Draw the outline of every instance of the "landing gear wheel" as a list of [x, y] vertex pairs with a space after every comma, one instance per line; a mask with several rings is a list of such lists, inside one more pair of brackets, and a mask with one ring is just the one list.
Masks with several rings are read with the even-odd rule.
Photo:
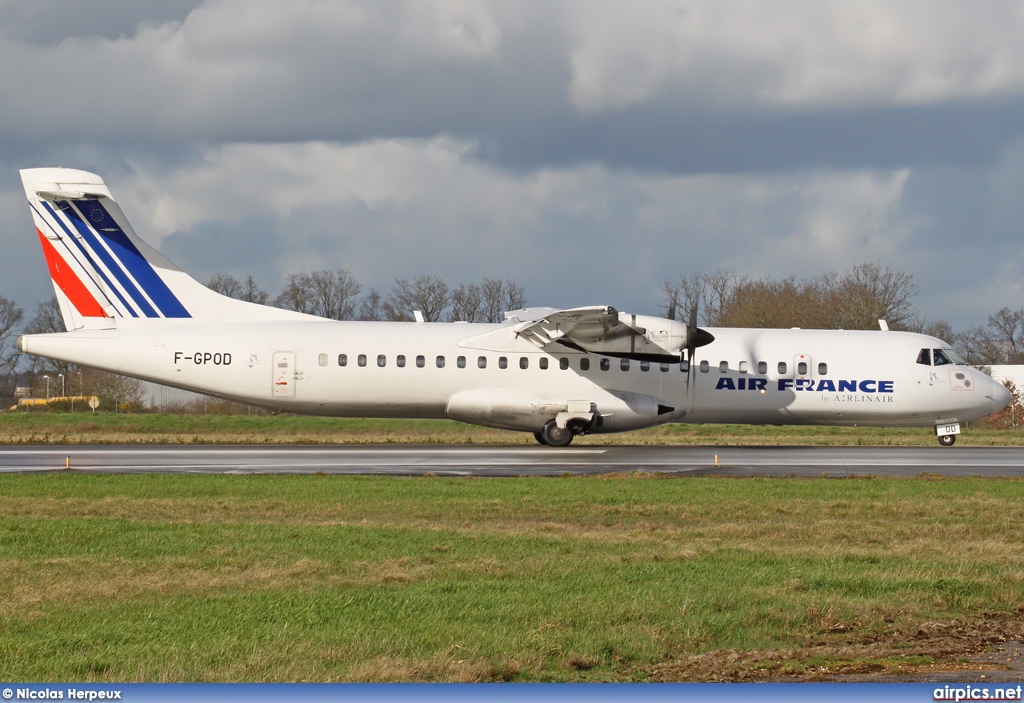
[[543, 433], [539, 431], [533, 433], [534, 436], [537, 442], [543, 445], [547, 445]]
[[946, 447], [953, 446], [956, 440], [956, 435], [940, 435], [938, 438], [939, 444]]
[[563, 447], [567, 446], [571, 443], [574, 436], [572, 432], [565, 428], [559, 428], [554, 420], [548, 422], [538, 434], [538, 439], [544, 444], [555, 447]]

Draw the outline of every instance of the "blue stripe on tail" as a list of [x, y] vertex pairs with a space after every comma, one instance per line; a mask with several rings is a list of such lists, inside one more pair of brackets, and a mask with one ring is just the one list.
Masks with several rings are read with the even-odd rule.
[[[178, 299], [99, 201], [93, 200], [75, 200], [74, 204], [84, 217], [88, 219], [88, 224], [82, 219], [75, 217], [75, 223], [79, 230], [93, 230], [99, 234], [107, 244], [116, 259], [131, 275], [164, 317], [171, 318], [192, 318]], [[148, 317], [158, 317], [157, 312], [152, 309], [141, 295], [137, 300]]]

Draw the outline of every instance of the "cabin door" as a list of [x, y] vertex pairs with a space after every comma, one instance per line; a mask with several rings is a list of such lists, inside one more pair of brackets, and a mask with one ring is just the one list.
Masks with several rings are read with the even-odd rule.
[[296, 352], [275, 352], [273, 356], [272, 371], [272, 398], [290, 398], [295, 396], [296, 370]]

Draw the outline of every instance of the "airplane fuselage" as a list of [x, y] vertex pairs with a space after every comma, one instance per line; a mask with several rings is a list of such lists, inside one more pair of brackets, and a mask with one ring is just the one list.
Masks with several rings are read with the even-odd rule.
[[567, 347], [552, 352], [509, 333], [509, 325], [308, 321], [284, 321], [154, 326], [121, 319], [116, 329], [28, 337], [26, 351], [276, 410], [331, 416], [449, 418], [507, 429], [533, 431], [555, 414], [589, 405], [597, 417], [589, 432], [616, 432], [671, 422], [917, 426], [980, 418], [1005, 405], [995, 383], [974, 369], [958, 364], [935, 366], [918, 364], [919, 350], [943, 348], [943, 343], [926, 335], [897, 332], [709, 328], [715, 341], [696, 350], [692, 366], [583, 353]]

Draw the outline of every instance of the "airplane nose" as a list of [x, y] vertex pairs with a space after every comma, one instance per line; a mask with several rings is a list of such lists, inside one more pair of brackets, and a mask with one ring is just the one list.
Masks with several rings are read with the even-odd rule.
[[1010, 391], [1003, 385], [995, 380], [991, 381], [992, 387], [992, 391], [988, 396], [992, 401], [992, 412], [995, 412], [1005, 407], [1011, 402], [1012, 398]]

